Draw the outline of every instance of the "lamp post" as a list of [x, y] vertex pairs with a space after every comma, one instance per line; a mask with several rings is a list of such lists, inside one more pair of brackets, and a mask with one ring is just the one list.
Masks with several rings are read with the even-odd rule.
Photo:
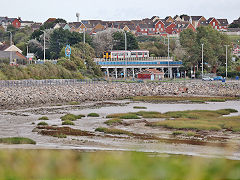
[[227, 58], [228, 60], [227, 56], [228, 46], [230, 45], [225, 45], [226, 47], [226, 77], [224, 78], [227, 78]]
[[127, 38], [126, 31], [124, 31], [125, 45], [125, 50], [124, 54], [125, 60], [126, 64], [125, 62], [126, 66], [125, 73], [125, 77], [127, 77], [127, 64], [125, 54], [126, 56], [127, 46]]
[[202, 79], [203, 77], [203, 50], [204, 44], [200, 44], [202, 45]]
[[168, 78], [170, 78], [170, 74], [169, 70], [170, 72], [169, 63], [170, 53], [169, 52], [170, 48], [169, 47], [169, 34], [168, 36]]
[[45, 42], [46, 44], [45, 40], [46, 36], [45, 38], [45, 31], [41, 30], [44, 34], [44, 64], [45, 62], [45, 58], [46, 51], [45, 48], [46, 50]]
[[[10, 33], [10, 48], [12, 45], [12, 32], [10, 31], [6, 31]], [[12, 51], [10, 51], [10, 65], [12, 61]]]

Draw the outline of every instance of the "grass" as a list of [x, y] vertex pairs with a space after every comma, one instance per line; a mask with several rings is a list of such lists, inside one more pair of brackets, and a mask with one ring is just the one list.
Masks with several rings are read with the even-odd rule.
[[110, 125], [117, 125], [122, 123], [122, 120], [118, 118], [114, 118], [109, 120], [108, 120], [104, 122], [105, 124]]
[[163, 118], [167, 117], [163, 114], [159, 112], [151, 111], [141, 111], [134, 113], [139, 116], [142, 116], [144, 118]]
[[81, 114], [79, 114], [81, 115], [67, 114], [59, 118], [63, 121], [67, 121], [66, 120], [72, 121], [76, 121], [77, 119], [81, 119], [81, 118], [86, 116]]
[[41, 126], [47, 126], [49, 124], [43, 121], [41, 122], [40, 122], [36, 125]]
[[223, 115], [227, 115], [234, 112], [238, 112], [236, 110], [232, 109], [223, 109], [214, 111], [206, 110], [183, 111], [169, 112], [165, 113], [166, 116], [170, 118], [175, 118], [173, 119], [168, 119], [164, 121], [154, 122], [146, 124], [149, 126], [159, 126], [171, 129], [188, 130], [213, 130], [217, 131], [218, 130], [227, 129], [233, 131], [240, 131], [240, 116], [223, 117]]
[[176, 136], [181, 135], [188, 136], [189, 137], [197, 135], [196, 134], [196, 132], [190, 131], [184, 132], [186, 131], [175, 131], [171, 133], [173, 134], [171, 135]]
[[35, 144], [37, 143], [33, 140], [28, 138], [20, 137], [10, 137], [8, 138], [0, 138], [0, 143], [7, 144]]
[[79, 102], [73, 101], [72, 101], [67, 104], [71, 105], [79, 105]]
[[48, 120], [50, 119], [46, 116], [43, 116], [38, 119], [39, 120]]
[[91, 117], [98, 117], [101, 116], [97, 113], [90, 113], [86, 116]]
[[224, 102], [230, 100], [236, 100], [240, 98], [236, 97], [182, 97], [164, 96], [135, 96], [137, 97], [132, 97], [132, 100], [135, 101], [153, 102], [182, 102], [186, 101], [191, 102], [201, 102], [199, 103], [208, 102]]
[[240, 161], [234, 160], [229, 160], [221, 158], [207, 158], [190, 156], [174, 155], [159, 155], [136, 152], [82, 152], [71, 150], [14, 150], [0, 150], [0, 179], [6, 179], [17, 180], [30, 179], [61, 180], [66, 179], [70, 180], [83, 179], [102, 179], [107, 180], [114, 179], [118, 180], [122, 179], [143, 180], [154, 180], [159, 179], [176, 180], [195, 179], [193, 180], [228, 179], [240, 179]]
[[115, 114], [111, 114], [106, 116], [106, 118], [112, 118], [127, 119], [140, 119], [140, 117], [134, 113], [117, 113]]
[[70, 120], [66, 120], [62, 122], [62, 125], [76, 125]]
[[107, 133], [105, 134], [115, 134], [124, 135], [122, 134], [127, 135], [131, 136], [132, 134], [129, 132], [124, 130], [118, 129], [113, 129], [101, 127], [97, 128], [96, 127], [95, 131]]
[[62, 138], [66, 138], [68, 137], [64, 134], [55, 134], [57, 135], [53, 135], [53, 137]]
[[137, 109], [147, 109], [147, 107], [141, 106], [135, 106], [132, 108]]

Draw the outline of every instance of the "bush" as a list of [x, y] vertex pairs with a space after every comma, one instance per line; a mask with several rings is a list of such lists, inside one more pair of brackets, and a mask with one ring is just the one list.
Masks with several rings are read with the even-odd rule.
[[41, 122], [39, 122], [38, 125], [41, 126], [47, 126], [49, 124], [43, 121]]
[[111, 119], [107, 121], [104, 122], [105, 124], [110, 125], [121, 124], [122, 122], [122, 120], [118, 118], [115, 118]]
[[61, 117], [62, 122], [63, 121], [69, 120], [70, 121], [74, 121], [78, 119], [82, 119], [80, 118], [84, 115], [77, 115], [71, 114], [67, 114]]
[[86, 116], [91, 117], [99, 117], [100, 115], [96, 113], [90, 113]]
[[20, 137], [11, 137], [9, 138], [0, 138], [0, 143], [9, 144], [35, 144], [37, 143], [33, 140], [28, 138]]
[[68, 120], [66, 120], [62, 122], [62, 125], [75, 125], [72, 121]]
[[41, 117], [37, 120], [48, 120], [50, 119], [46, 116], [42, 116], [44, 117]]

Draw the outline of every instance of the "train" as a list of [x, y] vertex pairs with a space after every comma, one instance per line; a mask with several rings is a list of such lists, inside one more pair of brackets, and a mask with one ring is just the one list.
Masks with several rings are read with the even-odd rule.
[[103, 58], [106, 59], [116, 59], [133, 58], [142, 58], [149, 57], [149, 51], [147, 50], [133, 50], [129, 51], [121, 50], [114, 50], [110, 51], [105, 51], [103, 54]]

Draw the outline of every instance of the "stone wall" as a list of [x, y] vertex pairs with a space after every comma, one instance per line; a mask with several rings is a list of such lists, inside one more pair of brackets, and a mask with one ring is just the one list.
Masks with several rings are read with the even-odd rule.
[[221, 96], [240, 96], [240, 83], [239, 81], [223, 83], [221, 82], [175, 82], [167, 83], [169, 82], [153, 83], [108, 83], [104, 82], [93, 84], [89, 84], [59, 85], [31, 86], [33, 87], [4, 87], [0, 89], [0, 107], [3, 109], [7, 108], [20, 107], [31, 107], [39, 105], [47, 104], [51, 104], [64, 103], [74, 101], [82, 102], [87, 101], [95, 101], [110, 100], [135, 96], [169, 95], [176, 95], [180, 96], [185, 95]]

